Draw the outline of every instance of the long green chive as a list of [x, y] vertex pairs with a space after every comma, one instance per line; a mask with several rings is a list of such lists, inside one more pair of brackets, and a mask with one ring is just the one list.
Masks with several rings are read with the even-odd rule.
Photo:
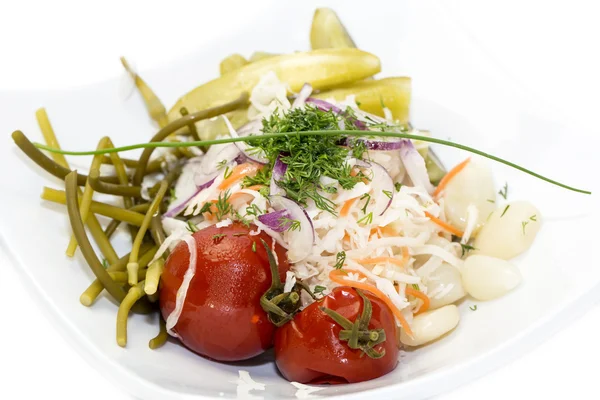
[[592, 194], [587, 190], [575, 188], [544, 176], [511, 162], [468, 146], [440, 139], [425, 136], [406, 133], [390, 132], [363, 131], [341, 130], [329, 130], [327, 131], [307, 131], [292, 133], [278, 133], [232, 138], [228, 138], [200, 141], [178, 142], [153, 142], [137, 144], [109, 149], [103, 149], [92, 151], [70, 151], [58, 149], [39, 143], [34, 143], [36, 148], [59, 154], [78, 156], [89, 155], [106, 154], [114, 152], [121, 152], [139, 149], [147, 149], [161, 147], [175, 148], [179, 147], [206, 146], [246, 141], [265, 140], [293, 135], [304, 136], [319, 136], [340, 135], [364, 137], [390, 137], [417, 140], [451, 147], [466, 151], [492, 160], [508, 166], [552, 184], [563, 188], [572, 191], [585, 194]]

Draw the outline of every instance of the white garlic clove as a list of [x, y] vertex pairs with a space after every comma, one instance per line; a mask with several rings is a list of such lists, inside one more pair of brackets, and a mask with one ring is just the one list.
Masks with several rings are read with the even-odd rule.
[[472, 204], [477, 208], [478, 212], [477, 224], [472, 237], [475, 237], [478, 229], [485, 221], [488, 215], [495, 209], [496, 189], [494, 185], [493, 178], [491, 171], [485, 162], [473, 158], [457, 175], [450, 180], [443, 191], [445, 216], [452, 225], [464, 231], [467, 225], [467, 208]]
[[430, 309], [436, 309], [455, 302], [464, 297], [466, 293], [463, 287], [461, 274], [456, 267], [446, 263], [445, 262], [428, 276], [423, 279], [427, 288], [427, 292], [430, 298]]
[[454, 329], [458, 324], [460, 317], [458, 309], [455, 305], [446, 305], [444, 307], [415, 316], [412, 322], [411, 327], [413, 334], [412, 338], [402, 329], [400, 336], [400, 341], [407, 346], [419, 346], [437, 339]]
[[471, 254], [482, 254], [507, 260], [519, 255], [528, 249], [532, 244], [541, 226], [541, 215], [538, 209], [528, 202], [524, 201], [516, 201], [508, 204], [497, 209], [490, 215], [488, 220], [481, 229], [473, 244], [476, 249]]
[[468, 294], [477, 299], [483, 301], [495, 299], [504, 295], [519, 285], [522, 279], [520, 272], [514, 265], [507, 261], [502, 259], [481, 255], [471, 255], [465, 261], [461, 270], [463, 285]]

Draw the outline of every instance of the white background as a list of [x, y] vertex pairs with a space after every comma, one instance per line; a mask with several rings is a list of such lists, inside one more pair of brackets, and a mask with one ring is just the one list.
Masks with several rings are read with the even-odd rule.
[[[7, 1], [0, 3], [0, 90], [57, 89], [80, 86], [123, 74], [117, 58], [125, 54], [135, 65], [150, 68], [167, 64], [183, 54], [193, 52], [205, 42], [220, 39], [210, 31], [214, 24], [247, 24], [255, 14], [268, 11], [269, 1], [223, 2], [145, 1], [118, 2]], [[597, 58], [600, 27], [597, 23], [598, 9], [594, 2], [509, 1], [496, 4], [482, 1], [452, 1], [444, 3], [449, 12], [513, 77], [566, 115], [593, 129], [600, 109], [600, 63]], [[0, 334], [0, 398], [23, 399], [35, 398], [90, 399], [131, 399], [87, 364], [54, 329], [25, 293], [18, 276], [5, 259], [0, 258], [0, 303], [3, 307]], [[487, 376], [442, 397], [447, 400], [462, 399], [596, 398], [597, 369], [594, 365], [600, 353], [600, 307], [596, 306], [583, 317], [515, 362]], [[11, 110], [0, 110], [0, 117]], [[354, 6], [368, 6], [367, 1]]]

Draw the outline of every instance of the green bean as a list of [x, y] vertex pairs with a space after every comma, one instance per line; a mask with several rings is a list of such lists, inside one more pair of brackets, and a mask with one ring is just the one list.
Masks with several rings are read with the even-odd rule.
[[139, 268], [138, 259], [139, 252], [143, 239], [150, 224], [152, 218], [159, 208], [159, 206], [163, 199], [169, 186], [168, 181], [162, 180], [160, 189], [152, 202], [149, 209], [146, 214], [133, 243], [132, 249], [127, 267], [129, 274], [129, 284], [133, 285], [137, 284], [137, 272]]
[[[144, 215], [134, 210], [139, 210], [148, 209], [149, 205], [147, 204], [137, 205], [128, 210], [115, 206], [95, 201], [92, 201], [90, 205], [90, 212], [106, 216], [136, 226], [141, 226], [144, 218]], [[67, 204], [68, 197], [64, 191], [44, 187], [41, 197], [42, 199], [62, 204]]]
[[[118, 257], [108, 238], [112, 235], [112, 233], [108, 234], [103, 233], [101, 225], [94, 214], [89, 215], [88, 226], [93, 237], [104, 257], [110, 262], [116, 262]], [[40, 129], [47, 144], [55, 147], [60, 148], [59, 144], [45, 109], [41, 108], [36, 111], [36, 116]], [[52, 154], [52, 157], [56, 163], [65, 168], [70, 170], [70, 167], [66, 159], [63, 155], [56, 154]], [[79, 188], [78, 188], [79, 195], [83, 194]]]
[[[91, 306], [104, 289], [102, 283], [96, 278], [81, 295], [80, 300], [81, 304], [87, 307]], [[143, 268], [147, 266], [154, 256], [159, 247], [152, 247], [148, 244], [144, 244], [142, 247], [141, 252], [145, 254], [140, 259], [140, 267]], [[108, 272], [122, 272], [126, 270], [126, 266], [129, 259], [129, 252], [128, 254], [120, 258], [114, 263], [110, 265], [107, 269]]]
[[[114, 166], [117, 176], [119, 180], [120, 184], [129, 187], [129, 177], [126, 170], [125, 165], [118, 153], [111, 153], [109, 158], [110, 158]], [[124, 208], [129, 209], [134, 205], [133, 199], [127, 196], [123, 196]], [[128, 225], [128, 227], [132, 241], [133, 241], [137, 233], [137, 229], [133, 225]], [[93, 180], [90, 176], [90, 183], [93, 188], [93, 183], [101, 185], [113, 185], [113, 184], [101, 182], [100, 180]], [[107, 147], [114, 148], [114, 144], [110, 138], [108, 138]], [[98, 174], [99, 176], [99, 169]]]
[[[89, 214], [90, 203], [91, 204], [94, 191], [90, 184], [89, 176], [79, 203], [81, 219], [85, 225]], [[73, 257], [77, 248], [77, 242], [75, 237], [72, 233], [66, 252], [67, 256]], [[97, 155], [92, 159], [91, 170], [99, 169], [101, 162], [102, 156]], [[99, 150], [107, 148], [108, 138], [106, 137], [102, 137], [99, 142], [97, 148]]]
[[143, 281], [131, 287], [121, 303], [118, 310], [117, 317], [117, 324], [116, 335], [118, 346], [125, 347], [127, 343], [127, 325], [129, 313], [138, 300], [145, 296], [143, 289], [144, 281]]
[[121, 287], [113, 281], [98, 259], [88, 239], [79, 209], [77, 194], [77, 174], [74, 170], [66, 176], [65, 180], [66, 196], [68, 213], [73, 232], [78, 241], [83, 255], [91, 269], [98, 279], [107, 290], [117, 301], [121, 302], [124, 298], [125, 294]]
[[164, 270], [164, 261], [161, 257], [155, 261], [149, 266], [144, 289], [145, 293], [149, 295], [152, 295], [156, 293], [161, 276]]
[[[58, 178], [64, 181], [65, 177], [72, 171], [70, 169], [63, 166], [54, 161], [42, 153], [22, 132], [17, 130], [12, 133], [13, 142], [34, 162], [43, 169]], [[87, 176], [83, 174], [77, 174], [77, 184], [80, 186], [84, 186], [87, 180]], [[119, 181], [115, 175], [110, 177], [103, 177], [102, 180], [106, 182], [115, 183]]]
[[150, 349], [157, 349], [163, 346], [167, 341], [168, 337], [168, 333], [166, 328], [166, 324], [165, 320], [161, 317], [159, 315], [159, 332], [157, 336], [149, 341], [149, 345]]
[[121, 222], [121, 221], [113, 219], [110, 222], [104, 230], [104, 234], [105, 234], [107, 238], [110, 238], [114, 233], [119, 226]]
[[162, 245], [166, 238], [162, 225], [160, 214], [156, 214], [158, 215], [154, 215], [151, 221], [150, 228], [151, 235], [157, 246]]
[[[215, 107], [187, 115], [170, 123], [159, 131], [151, 140], [151, 142], [160, 142], [179, 129], [197, 121], [214, 117], [233, 110], [245, 104], [248, 100], [248, 94], [245, 92], [240, 95], [238, 99], [220, 106]], [[145, 149], [139, 159], [137, 167], [132, 182], [134, 186], [140, 185], [145, 174], [146, 167], [149, 159], [154, 149], [150, 148], [149, 149]]]
[[[188, 126], [189, 131], [194, 140], [200, 140], [197, 129], [195, 123], [190, 123]], [[189, 113], [186, 107], [182, 107], [180, 111], [182, 117], [189, 115]]]
[[130, 186], [126, 184], [115, 184], [103, 182], [100, 180], [99, 169], [92, 169], [89, 174], [88, 181], [93, 190], [97, 192], [119, 196], [126, 198], [132, 197], [141, 198], [141, 186]]
[[142, 97], [150, 116], [161, 128], [168, 124], [168, 120], [165, 107], [156, 95], [139, 75], [131, 69], [125, 58], [121, 56], [121, 62], [126, 71], [129, 73]]
[[[128, 280], [128, 273], [125, 271], [117, 271], [113, 272], [109, 272], [109, 274], [114, 281], [119, 283], [122, 284], [126, 284]], [[138, 272], [138, 279], [141, 280], [145, 280], [145, 279], [147, 275], [148, 269], [140, 269]]]
[[[148, 174], [159, 172], [162, 170], [162, 163], [165, 161], [163, 157], [160, 157], [156, 159], [149, 162], [145, 172]], [[121, 158], [124, 165], [128, 168], [136, 168], [138, 164], [138, 161], [133, 159]], [[110, 157], [104, 156], [101, 163], [112, 165], [113, 163]]]

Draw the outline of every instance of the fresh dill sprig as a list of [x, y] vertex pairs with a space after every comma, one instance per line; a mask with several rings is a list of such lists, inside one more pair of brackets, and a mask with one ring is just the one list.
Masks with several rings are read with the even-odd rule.
[[469, 307], [471, 311], [477, 311], [478, 307], [477, 305], [474, 305]]
[[342, 269], [343, 266], [346, 260], [346, 252], [344, 251], [340, 251], [342, 252], [338, 252], [336, 256], [336, 263], [334, 266], [334, 268], [338, 270]]
[[285, 216], [283, 216], [278, 219], [278, 221], [280, 225], [279, 226], [287, 230], [288, 231], [293, 231], [300, 230], [301, 226], [300, 221], [295, 219], [291, 219]]
[[257, 185], [261, 185], [268, 186], [270, 185], [271, 175], [272, 169], [266, 167], [258, 170], [255, 176], [245, 176], [243, 180], [243, 187], [247, 187]]
[[500, 218], [502, 218], [510, 207], [510, 205], [506, 205], [506, 206], [501, 214]]
[[390, 199], [392, 199], [392, 193], [391, 191], [383, 190], [382, 189], [383, 194], [387, 196]]
[[367, 214], [367, 208], [370, 203], [371, 199], [371, 198], [370, 194], [366, 193], [362, 196], [361, 196], [360, 200], [366, 199], [366, 200], [363, 207], [362, 206], [361, 211], [364, 213], [362, 214]]
[[525, 234], [525, 229], [527, 225], [528, 225], [530, 221], [522, 221], [522, 231], [524, 236]]
[[214, 203], [216, 208], [215, 217], [216, 215], [217, 220], [221, 221], [224, 217], [232, 211], [232, 207], [230, 203], [229, 204], [229, 199], [231, 195], [229, 189], [224, 192], [219, 193], [216, 203]]
[[508, 194], [508, 185], [506, 181], [505, 184], [501, 190], [497, 193], [500, 194], [506, 201]]
[[195, 224], [190, 221], [187, 221], [187, 226], [186, 228], [189, 232], [194, 233], [199, 231], [199, 229]]
[[230, 168], [228, 165], [225, 169], [224, 175], [224, 179], [226, 179], [230, 177], [233, 173], [233, 169], [230, 169]]
[[316, 285], [313, 290], [313, 292], [315, 295], [319, 294], [323, 296], [324, 296], [324, 291], [326, 290], [326, 286]]
[[208, 202], [205, 202], [199, 212], [199, 214], [202, 214], [207, 213], [211, 214], [213, 213], [211, 209], [212, 207], [212, 203]]
[[462, 257], [470, 251], [473, 250], [477, 250], [475, 247], [465, 244], [460, 243], [460, 244], [462, 251], [461, 257]]
[[227, 165], [227, 160], [226, 159], [219, 161], [217, 164], [217, 169], [221, 169]]
[[370, 212], [356, 222], [358, 223], [363, 223], [366, 225], [368, 225], [372, 223], [373, 221], [373, 212]]
[[416, 290], [420, 291], [420, 288], [418, 284], [411, 284], [411, 287]]
[[400, 192], [402, 185], [402, 184], [398, 182], [397, 181], [394, 185], [396, 192]]
[[220, 234], [214, 234], [212, 238], [215, 242], [220, 242], [221, 239], [227, 235], [222, 233]]

